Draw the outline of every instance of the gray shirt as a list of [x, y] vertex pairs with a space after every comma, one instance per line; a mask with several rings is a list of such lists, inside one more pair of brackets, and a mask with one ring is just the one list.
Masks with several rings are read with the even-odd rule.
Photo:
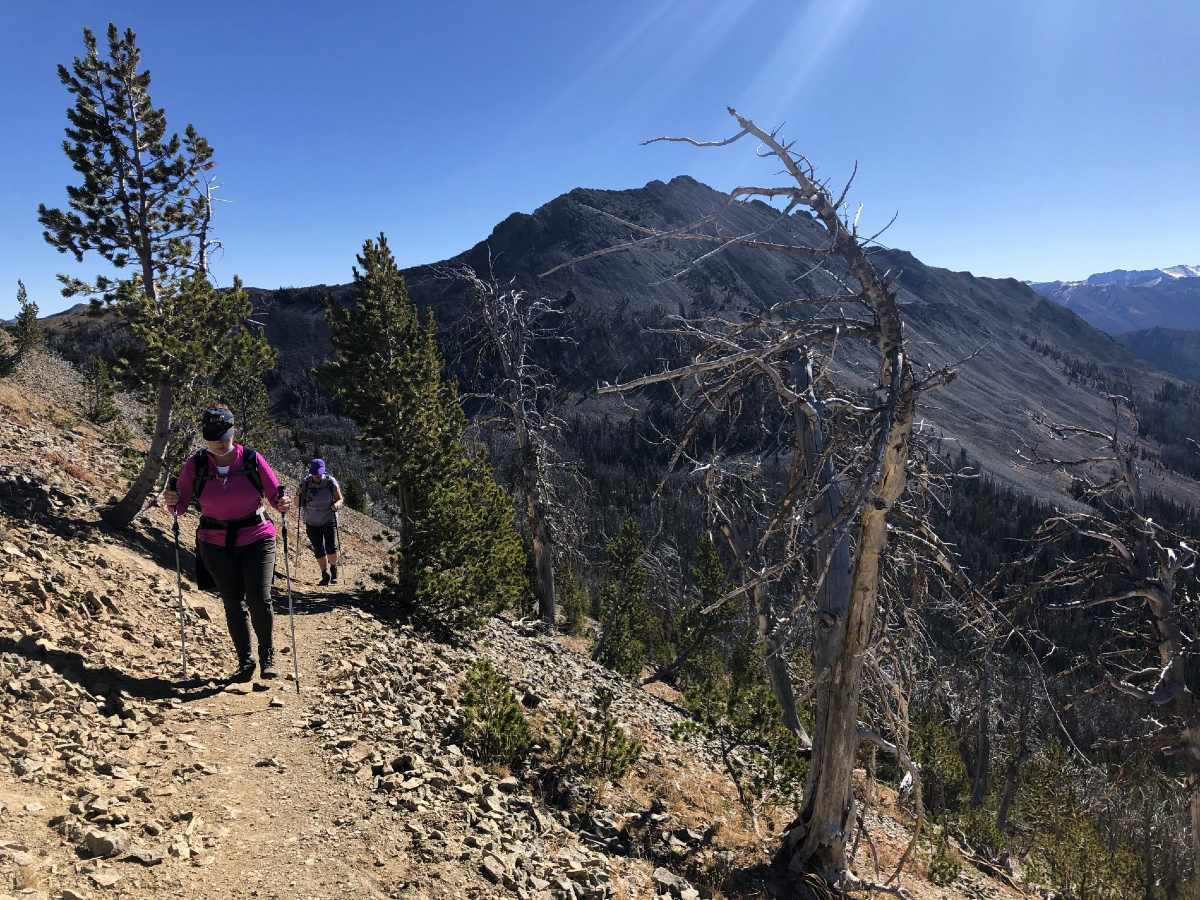
[[338, 482], [332, 476], [326, 475], [318, 482], [314, 482], [310, 477], [305, 479], [301, 486], [300, 497], [306, 525], [316, 527], [333, 524], [335, 520], [335, 512], [332, 507], [339, 489]]

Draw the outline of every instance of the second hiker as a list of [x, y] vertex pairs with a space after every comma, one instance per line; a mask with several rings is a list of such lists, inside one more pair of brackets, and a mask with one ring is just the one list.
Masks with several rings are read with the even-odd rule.
[[284, 515], [292, 503], [282, 494], [278, 478], [264, 458], [255, 451], [234, 442], [234, 416], [224, 405], [215, 405], [203, 411], [202, 430], [207, 449], [194, 453], [184, 464], [178, 477], [178, 492], [167, 490], [162, 497], [178, 516], [185, 514], [190, 504], [196, 501], [202, 511], [197, 532], [197, 552], [222, 597], [229, 631], [239, 661], [234, 680], [249, 681], [255, 674], [247, 609], [257, 640], [262, 677], [279, 677], [274, 654], [271, 596], [275, 551], [275, 526], [263, 507], [264, 500]]
[[337, 511], [345, 504], [338, 481], [327, 473], [324, 460], [318, 458], [312, 460], [309, 467], [309, 476], [302, 482], [299, 494], [308, 538], [321, 570], [321, 585], [336, 584], [338, 579]]

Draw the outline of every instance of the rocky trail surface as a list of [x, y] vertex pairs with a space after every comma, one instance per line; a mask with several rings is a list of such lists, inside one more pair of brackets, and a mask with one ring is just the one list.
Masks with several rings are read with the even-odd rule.
[[[381, 552], [373, 520], [348, 513], [342, 527], [346, 549], [342, 589], [317, 587], [315, 563], [300, 554], [294, 585], [300, 692], [293, 681], [284, 578], [276, 579], [276, 641], [285, 678], [242, 685], [223, 680], [233, 663], [220, 602], [185, 578], [189, 672], [182, 676], [170, 516], [150, 510], [128, 534], [113, 534], [100, 527], [98, 509], [121, 484], [122, 460], [102, 434], [71, 411], [80, 386], [62, 363], [40, 355], [21, 379], [0, 386], [0, 898], [438, 898], [465, 897], [583, 898], [762, 896], [760, 882], [732, 874], [760, 863], [775, 838], [748, 830], [710, 750], [678, 744], [671, 734], [680, 712], [670, 703], [597, 666], [563, 639], [528, 633], [518, 621], [494, 620], [471, 649], [431, 641], [373, 605], [358, 588]], [[478, 767], [454, 742], [462, 675], [481, 656], [507, 676], [532, 720], [543, 721], [559, 710], [587, 709], [599, 687], [613, 691], [615, 716], [646, 745], [642, 758], [621, 785], [584, 790], [583, 803], [551, 798], [535, 772]], [[904, 879], [910, 897], [1011, 897], [1009, 888], [966, 871], [950, 889], [935, 888], [917, 877]], [[884, 863], [898, 859], [908, 838], [899, 813], [879, 816], [870, 852]], [[184, 572], [190, 573], [194, 517], [183, 522]]]

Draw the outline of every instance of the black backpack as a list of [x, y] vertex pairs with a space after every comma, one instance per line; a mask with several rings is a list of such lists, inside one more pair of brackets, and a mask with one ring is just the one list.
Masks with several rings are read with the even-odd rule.
[[[199, 498], [210, 476], [207, 450], [201, 449], [194, 456], [195, 479], [192, 495], [193, 502], [199, 503]], [[265, 496], [259, 469], [259, 454], [251, 448], [243, 447], [243, 471], [261, 497]]]

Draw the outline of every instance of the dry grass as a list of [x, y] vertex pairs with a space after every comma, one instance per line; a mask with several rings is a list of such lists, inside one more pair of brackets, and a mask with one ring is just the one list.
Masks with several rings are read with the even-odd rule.
[[31, 404], [30, 398], [15, 385], [4, 379], [0, 384], [0, 411], [15, 424], [22, 427], [30, 427], [33, 423]]
[[56, 452], [50, 452], [44, 457], [50, 462], [61, 470], [75, 479], [86, 484], [93, 485], [99, 483], [95, 475]]

